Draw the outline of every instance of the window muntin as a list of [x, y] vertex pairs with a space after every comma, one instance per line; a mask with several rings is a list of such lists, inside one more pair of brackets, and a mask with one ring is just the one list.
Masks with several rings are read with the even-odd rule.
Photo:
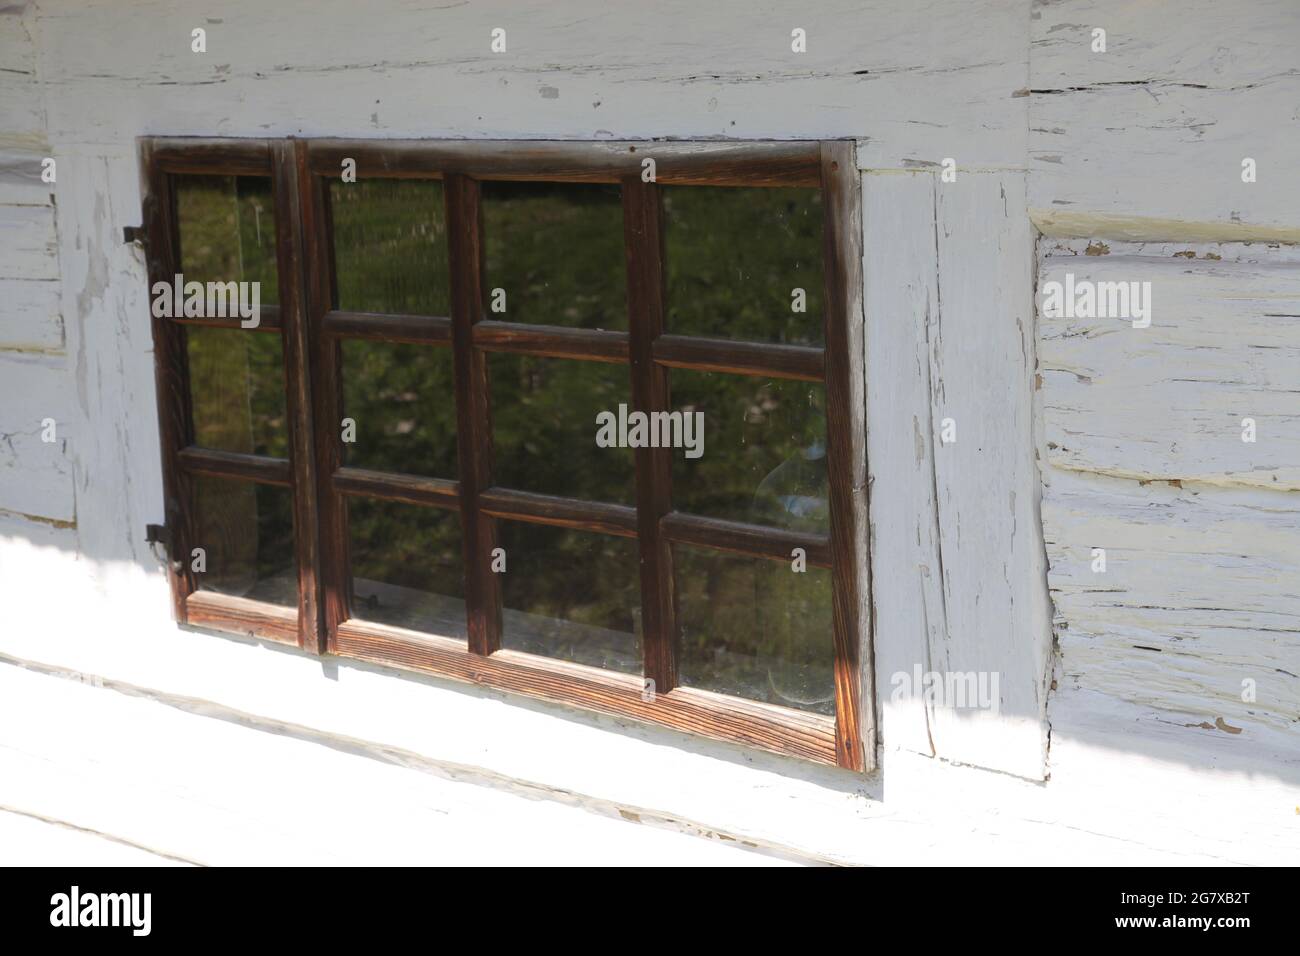
[[[269, 439], [225, 459], [193, 447], [194, 418], [172, 427], [181, 497], [175, 526], [193, 537], [193, 475], [286, 486], [294, 493], [295, 546], [320, 564], [299, 569], [297, 642], [339, 653], [414, 666], [852, 767], [862, 767], [857, 691], [856, 554], [851, 500], [830, 461], [847, 450], [846, 377], [820, 345], [846, 341], [845, 265], [856, 245], [843, 212], [825, 221], [826, 189], [844, 190], [851, 167], [836, 177], [847, 146], [742, 145], [740, 157], [660, 185], [641, 182], [636, 157], [597, 162], [594, 176], [579, 163], [506, 160], [468, 144], [348, 144], [360, 157], [357, 183], [338, 182], [338, 143], [270, 143], [265, 155], [276, 207], [302, 228], [277, 230], [279, 263], [297, 269], [282, 322], [274, 308], [271, 328], [283, 336], [292, 446], [284, 457]], [[687, 461], [678, 449], [606, 449], [591, 457], [596, 411], [615, 411], [622, 400], [634, 409], [706, 411], [706, 448], [722, 463]], [[180, 173], [222, 165], [170, 144], [150, 157], [155, 192], [166, 193]], [[519, 451], [549, 432], [549, 445], [567, 453], [569, 472], [522, 467]], [[773, 243], [755, 252], [701, 233], [710, 220]], [[234, 173], [262, 163], [259, 147], [232, 147]], [[344, 444], [338, 426], [351, 410], [369, 441]], [[818, 237], [826, 230], [851, 254], [824, 264]], [[574, 232], [592, 236], [591, 255], [568, 269]], [[221, 606], [206, 598], [193, 617], [223, 627]], [[501, 545], [514, 568], [498, 576], [488, 563]], [[173, 347], [186, 329], [155, 323], [155, 333]], [[180, 617], [196, 580], [179, 574]], [[150, 232], [176, 238], [176, 223], [154, 218]], [[795, 547], [809, 558], [803, 575], [788, 570]], [[283, 615], [263, 628], [267, 637], [285, 634]], [[804, 310], [791, 309], [791, 290], [802, 283]], [[505, 312], [490, 311], [497, 288], [505, 290]], [[532, 435], [520, 405], [538, 413]], [[745, 321], [727, 325], [727, 301]], [[795, 156], [773, 168], [768, 154]], [[151, 256], [151, 278], [167, 264]], [[499, 382], [524, 385], [499, 396]], [[687, 300], [704, 288], [704, 308]]]

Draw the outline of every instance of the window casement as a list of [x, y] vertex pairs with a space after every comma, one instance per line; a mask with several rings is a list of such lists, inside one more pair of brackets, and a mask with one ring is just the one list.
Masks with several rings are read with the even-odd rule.
[[[439, 675], [859, 771], [873, 766], [862, 359], [860, 210], [851, 142], [609, 143], [144, 138], [141, 142], [150, 295], [184, 283], [259, 282], [259, 322], [182, 308], [154, 309], [153, 324], [173, 613], [181, 623]], [[693, 421], [703, 421], [702, 448], [689, 445]]]

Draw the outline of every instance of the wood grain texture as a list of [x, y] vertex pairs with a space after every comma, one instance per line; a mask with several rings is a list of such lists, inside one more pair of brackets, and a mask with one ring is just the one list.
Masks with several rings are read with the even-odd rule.
[[[1038, 285], [1064, 281], [1150, 283], [1151, 326], [1135, 329], [1127, 318], [1069, 318], [1039, 314], [1039, 346], [1047, 460], [1056, 467], [1138, 479], [1168, 479], [1300, 491], [1300, 253], [1295, 248], [1236, 244], [1201, 245], [1048, 240], [1040, 244]], [[1243, 442], [1243, 419], [1256, 423], [1256, 442]]]
[[440, 140], [322, 140], [312, 141], [312, 170], [322, 175], [338, 175], [345, 159], [354, 159], [358, 177], [425, 178], [460, 175], [480, 180], [551, 181], [617, 183], [628, 176], [640, 176], [645, 158], [654, 158], [658, 183], [708, 185], [744, 177], [748, 184], [758, 186], [813, 186], [818, 184], [817, 144], [805, 142], [767, 143], [758, 146], [692, 142], [568, 142], [541, 140], [468, 141]]
[[[1270, 490], [1138, 482], [1056, 470], [1044, 495], [1043, 518], [1051, 570], [1049, 579], [1057, 613], [1062, 677], [1069, 687], [1155, 711], [1193, 734], [1233, 735], [1245, 728], [1246, 738], [1238, 749], [1249, 749], [1252, 736], [1272, 730], [1293, 734], [1300, 711], [1300, 547], [1300, 494]], [[1093, 571], [1095, 547], [1105, 550], [1105, 572]]]
[[713, 372], [762, 376], [784, 379], [820, 382], [824, 379], [825, 358], [823, 349], [803, 346], [771, 344], [675, 335], [661, 335], [653, 342], [652, 351], [655, 361], [662, 366]]
[[[175, 619], [183, 623], [187, 618], [186, 598], [197, 589], [197, 581], [189, 562], [184, 560], [196, 535], [193, 508], [193, 485], [179, 458], [181, 450], [192, 445], [194, 436], [186, 343], [184, 327], [153, 315], [152, 319], [159, 440], [162, 460], [165, 522], [171, 540], [168, 572]], [[140, 142], [140, 164], [145, 183], [142, 220], [149, 240], [146, 246], [149, 288], [157, 282], [169, 282], [179, 269], [179, 241], [175, 191], [172, 178], [154, 162], [153, 147], [148, 141]]]
[[[0, 353], [0, 381], [7, 398], [0, 402], [0, 510], [42, 519], [73, 523], [77, 517], [73, 463], [68, 454], [70, 445], [79, 435], [80, 418], [73, 395], [66, 389], [69, 373], [65, 359], [58, 356], [10, 354]], [[53, 442], [46, 442], [46, 419], [54, 420]]]
[[834, 722], [826, 717], [687, 688], [644, 696], [641, 678], [504, 649], [486, 658], [467, 651], [462, 641], [425, 635], [371, 622], [347, 621], [339, 630], [339, 654], [401, 667], [429, 671], [446, 677], [613, 715], [657, 723], [675, 729], [821, 763], [836, 763]]
[[[1300, 193], [1292, 181], [1300, 84], [1294, 51], [1300, 31], [1300, 7], [1288, 0], [1259, 0], [1246, 7], [1225, 7], [1210, 0], [1160, 1], [1136, 4], [1118, 0], [1034, 0], [1029, 68], [1029, 205], [1036, 226], [1049, 235], [1091, 235], [1137, 239], [1300, 239]], [[1243, 183], [1241, 176], [1243, 157], [1257, 161], [1257, 182]], [[1093, 28], [1107, 30], [1107, 52], [1092, 52]]]
[[616, 364], [628, 364], [628, 333], [608, 330], [566, 328], [489, 320], [482, 320], [474, 326], [473, 339], [475, 346], [486, 351], [526, 354], [558, 358], [588, 360]]
[[823, 199], [823, 264], [825, 279], [825, 312], [824, 316], [827, 450], [831, 557], [837, 763], [856, 772], [875, 768], [875, 742], [869, 637], [871, 630], [868, 524], [866, 428], [863, 372], [862, 227], [859, 178], [852, 143], [823, 143], [820, 158]]
[[59, 276], [54, 209], [48, 206], [0, 206], [0, 279], [41, 280], [57, 280]]
[[241, 324], [243, 320], [240, 316], [214, 317], [198, 317], [174, 316], [169, 320], [181, 325], [279, 333], [282, 326], [281, 305], [259, 305], [258, 316], [258, 325], [247, 329]]
[[[671, 409], [668, 371], [654, 362], [653, 345], [665, 330], [664, 235], [662, 225], [662, 203], [658, 187], [632, 176], [622, 183], [623, 220], [629, 316], [631, 393], [633, 409], [648, 414]], [[667, 693], [678, 685], [676, 654], [679, 632], [673, 558], [670, 544], [661, 532], [661, 519], [672, 510], [672, 456], [670, 448], [639, 447], [634, 451], [643, 636], [644, 676], [659, 693]]]
[[0, 279], [0, 302], [4, 302], [5, 320], [0, 326], [0, 353], [9, 352], [59, 354], [65, 351], [66, 337], [60, 301], [60, 283], [52, 280], [38, 281], [15, 279]]
[[451, 344], [451, 319], [444, 317], [350, 312], [330, 309], [325, 315], [322, 322], [322, 333], [331, 336], [397, 343], [420, 344]]
[[635, 508], [622, 505], [581, 500], [494, 487], [486, 490], [479, 495], [479, 506], [483, 512], [494, 517], [526, 521], [554, 526], [635, 538], [638, 526]]
[[388, 473], [346, 466], [336, 469], [332, 481], [335, 491], [347, 495], [380, 499], [418, 505], [428, 505], [452, 509], [460, 509], [458, 482], [441, 479]]
[[285, 487], [292, 487], [294, 475], [290, 460], [259, 455], [189, 446], [179, 451], [176, 457], [182, 469], [188, 474], [251, 481]]
[[[1040, 484], [1033, 443], [1032, 251], [1025, 215], [1022, 175], [961, 173], [953, 184], [928, 174], [870, 175], [865, 178], [868, 414], [877, 648], [886, 744], [1039, 779], [1044, 775], [1046, 699], [1051, 665], [1051, 635], [1038, 511]], [[999, 675], [998, 706], [977, 713], [925, 697], [912, 679], [917, 667], [922, 673]], [[954, 421], [957, 441], [944, 445], [940, 434], [946, 417]]]
[[186, 623], [192, 626], [207, 628], [296, 646], [300, 645], [299, 624], [299, 613], [297, 609], [198, 589], [186, 598]]
[[473, 654], [488, 655], [499, 649], [501, 636], [501, 585], [499, 576], [492, 571], [492, 555], [497, 546], [496, 521], [481, 511], [478, 495], [492, 485], [493, 463], [491, 395], [487, 357], [474, 343], [474, 326], [483, 319], [483, 250], [479, 183], [460, 175], [451, 175], [444, 181], [452, 303], [452, 331], [456, 395], [458, 463], [469, 648]]
[[332, 480], [342, 464], [341, 429], [343, 415], [341, 351], [338, 339], [324, 333], [325, 317], [337, 300], [331, 217], [326, 182], [310, 172], [305, 142], [294, 146], [306, 286], [306, 326], [310, 347], [308, 373], [312, 382], [315, 472], [319, 521], [320, 577], [320, 602], [326, 650], [334, 649], [338, 626], [350, 613], [351, 582], [346, 502]]
[[832, 568], [832, 536], [802, 533], [673, 511], [660, 520], [660, 533], [669, 542], [718, 551], [791, 563], [795, 547], [803, 549], [808, 564], [815, 567]]
[[279, 307], [278, 311], [283, 317], [282, 347], [292, 475], [294, 545], [298, 582], [298, 646], [314, 653], [323, 653], [327, 644], [321, 598], [320, 528], [314, 427], [315, 395], [311, 376], [310, 291], [307, 243], [303, 231], [297, 147], [293, 141], [278, 141], [272, 145]]

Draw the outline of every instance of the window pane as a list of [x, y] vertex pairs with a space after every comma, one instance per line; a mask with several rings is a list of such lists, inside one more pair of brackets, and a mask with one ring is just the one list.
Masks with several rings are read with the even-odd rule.
[[176, 187], [180, 242], [180, 266], [186, 281], [214, 282], [255, 281], [260, 283], [260, 305], [278, 302], [274, 210], [270, 179], [263, 177], [204, 176], [179, 176]]
[[[206, 570], [196, 573], [199, 589], [289, 606], [297, 605], [297, 573], [292, 512], [292, 494], [288, 489], [240, 481], [199, 477], [194, 480], [196, 507], [196, 538], [190, 547], [203, 549]], [[180, 556], [184, 560], [194, 560], [191, 556]]]
[[377, 500], [351, 498], [347, 500], [353, 583], [352, 616], [448, 637], [466, 638], [463, 562], [460, 524], [457, 512]]
[[627, 448], [597, 446], [597, 414], [606, 410], [617, 416], [619, 405], [630, 403], [628, 368], [610, 364], [494, 353], [489, 357], [493, 406], [492, 410], [495, 445], [495, 485], [540, 493], [629, 504], [635, 503], [632, 451]]
[[355, 442], [344, 442], [344, 455], [350, 466], [452, 479], [457, 478], [456, 449], [456, 415], [452, 350], [448, 348], [347, 339], [342, 343], [344, 404], [344, 416], [355, 421]]
[[[820, 190], [805, 188], [753, 188], [670, 186], [663, 189], [667, 298], [667, 328], [670, 333], [819, 346], [823, 341], [822, 212]], [[804, 312], [795, 311], [794, 289], [805, 290]]]
[[637, 543], [631, 539], [518, 522], [501, 521], [499, 544], [505, 549], [506, 570], [502, 575], [504, 606], [502, 644], [508, 648], [633, 674], [641, 674], [639, 573]]
[[[488, 317], [506, 321], [601, 329], [626, 329], [625, 262], [620, 188], [616, 186], [592, 184], [500, 182], [484, 182], [481, 187]], [[505, 312], [494, 309], [494, 289], [505, 290]]]
[[440, 181], [375, 179], [351, 183], [332, 180], [330, 190], [338, 305], [343, 310], [444, 316], [450, 313], [447, 246], [442, 185]]
[[279, 335], [239, 329], [204, 328], [189, 326], [185, 331], [189, 364], [195, 443], [207, 448], [280, 457], [288, 457], [284, 377], [281, 340]]
[[794, 571], [790, 562], [765, 560], [676, 546], [674, 556], [681, 631], [679, 678], [684, 685], [829, 715], [834, 713], [833, 651], [830, 571], [809, 566], [805, 572]]
[[673, 450], [673, 501], [675, 509], [708, 516], [816, 533], [828, 531], [828, 490], [825, 451], [825, 393], [823, 385], [796, 381], [674, 370], [670, 374], [672, 407], [704, 414], [704, 439], [701, 457], [687, 458], [681, 450]]

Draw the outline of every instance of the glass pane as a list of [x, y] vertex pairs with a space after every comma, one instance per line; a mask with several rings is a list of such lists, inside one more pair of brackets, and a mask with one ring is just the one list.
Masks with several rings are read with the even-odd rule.
[[442, 185], [440, 181], [375, 179], [351, 183], [332, 180], [330, 192], [338, 303], [341, 310], [446, 316], [450, 311], [447, 244]]
[[673, 548], [681, 634], [679, 678], [684, 685], [829, 715], [834, 714], [833, 651], [830, 571], [809, 566], [804, 572], [793, 571], [791, 562], [751, 558], [679, 546]]
[[206, 569], [196, 575], [200, 589], [288, 606], [297, 605], [297, 573], [292, 512], [292, 494], [288, 489], [240, 481], [199, 477], [194, 480], [196, 507], [196, 538], [190, 547], [203, 549]]
[[452, 351], [448, 348], [347, 339], [342, 343], [344, 416], [355, 421], [355, 442], [343, 442], [345, 460], [351, 466], [453, 479], [457, 478], [456, 449], [456, 413]]
[[236, 329], [201, 328], [189, 325], [186, 331], [195, 440], [197, 445], [213, 449], [288, 458], [284, 379], [281, 338], [274, 334]]
[[[667, 328], [670, 333], [819, 346], [823, 341], [822, 212], [820, 190], [805, 188], [753, 188], [670, 186], [663, 189], [667, 298]], [[794, 295], [803, 289], [802, 304]]]
[[260, 305], [278, 302], [274, 210], [270, 179], [263, 177], [204, 176], [179, 176], [176, 187], [180, 243], [180, 266], [186, 281], [215, 282], [244, 281], [260, 283]]
[[825, 452], [825, 393], [823, 385], [805, 382], [676, 370], [670, 372], [671, 400], [675, 409], [704, 413], [702, 455], [690, 459], [681, 451], [673, 451], [673, 501], [675, 509], [708, 516], [816, 533], [828, 531], [828, 491]]
[[628, 405], [630, 390], [628, 368], [610, 364], [494, 353], [489, 359], [495, 451], [495, 484], [520, 490], [594, 500], [634, 504], [633, 450], [626, 448], [597, 446], [597, 414], [607, 411], [618, 417], [620, 404]]
[[[626, 329], [625, 265], [621, 196], [618, 186], [593, 184], [495, 182], [481, 184], [488, 317], [508, 321], [600, 329]], [[500, 311], [496, 289], [504, 290], [504, 312]]]
[[503, 647], [632, 674], [641, 674], [639, 573], [637, 542], [631, 539], [518, 522], [501, 521], [499, 543], [505, 550], [506, 570], [503, 574]]
[[463, 562], [460, 524], [457, 512], [377, 500], [350, 498], [347, 503], [353, 588], [352, 616], [448, 637], [466, 638]]

